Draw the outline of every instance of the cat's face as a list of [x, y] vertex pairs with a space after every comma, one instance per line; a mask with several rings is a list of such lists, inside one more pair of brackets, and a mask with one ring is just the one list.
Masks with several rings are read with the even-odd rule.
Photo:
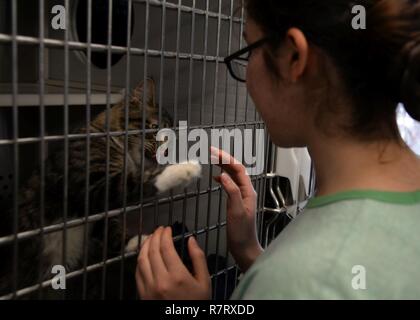
[[172, 118], [166, 110], [162, 108], [161, 113], [161, 121], [159, 124], [159, 107], [157, 106], [154, 111], [151, 112], [146, 120], [146, 128], [154, 130], [153, 132], [146, 134], [145, 150], [146, 154], [149, 158], [156, 159], [156, 153], [159, 146], [164, 143], [156, 140], [157, 135], [158, 131], [165, 128], [169, 128], [173, 126]]
[[[159, 142], [156, 140], [157, 134], [160, 129], [172, 127], [173, 123], [171, 116], [163, 107], [160, 112], [159, 111], [159, 107], [155, 100], [156, 92], [155, 83], [153, 79], [148, 79], [145, 85], [142, 81], [135, 89], [132, 94], [131, 103], [140, 108], [145, 100], [146, 104], [145, 113], [146, 117], [145, 122], [147, 130], [154, 130], [154, 131], [146, 133], [145, 142], [145, 155], [150, 159], [156, 159], [156, 154], [158, 147], [164, 142]], [[144, 100], [144, 95], [145, 91], [147, 96]], [[158, 114], [161, 113], [160, 118]]]

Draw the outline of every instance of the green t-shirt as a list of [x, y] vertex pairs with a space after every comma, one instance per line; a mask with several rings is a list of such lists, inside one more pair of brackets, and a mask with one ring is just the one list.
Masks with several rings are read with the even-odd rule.
[[370, 191], [351, 191], [311, 199], [306, 210], [290, 223], [270, 245], [245, 274], [230, 299], [420, 299], [420, 192], [406, 193]]

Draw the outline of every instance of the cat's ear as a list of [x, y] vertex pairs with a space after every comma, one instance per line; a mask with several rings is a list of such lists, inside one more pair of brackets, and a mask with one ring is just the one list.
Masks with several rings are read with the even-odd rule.
[[155, 83], [153, 79], [151, 78], [147, 78], [146, 82], [142, 81], [139, 83], [133, 91], [131, 98], [132, 103], [139, 104], [137, 105], [142, 105], [143, 103], [144, 95], [146, 92], [146, 105], [150, 107], [155, 107], [156, 104], [155, 99]]

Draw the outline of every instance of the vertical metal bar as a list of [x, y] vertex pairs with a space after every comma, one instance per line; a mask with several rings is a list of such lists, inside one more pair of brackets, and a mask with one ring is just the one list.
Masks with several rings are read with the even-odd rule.
[[[207, 67], [206, 60], [208, 49], [208, 11], [209, 5], [208, 0], [206, 0], [206, 7], [207, 9], [205, 13], [205, 17], [204, 40], [203, 62], [202, 71], [202, 84], [201, 101], [199, 118], [200, 126], [204, 125], [203, 124], [203, 118], [205, 102], [206, 85]], [[200, 206], [200, 202], [201, 194], [200, 196], [201, 184], [201, 178], [197, 182], [197, 192], [195, 212], [196, 212], [195, 217], [195, 230], [199, 229], [198, 228], [198, 215]], [[208, 222], [207, 225], [208, 227]]]
[[[216, 117], [217, 95], [217, 87], [219, 75], [219, 60], [218, 60], [220, 49], [220, 36], [222, 5], [222, 0], [219, 0], [219, 10], [217, 24], [216, 56], [215, 66], [214, 85], [213, 99], [212, 116], [212, 128], [214, 129], [216, 125]], [[220, 226], [220, 213], [221, 207], [219, 202], [219, 212], [217, 220], [216, 246], [216, 264], [215, 269], [217, 274], [217, 264], [219, 248]], [[207, 218], [208, 222], [211, 212], [211, 203], [212, 193], [210, 192], [208, 197]], [[212, 190], [213, 186], [213, 168], [211, 165], [210, 167], [209, 186], [209, 190]], [[208, 245], [209, 231], [207, 231], [206, 238], [206, 250], [208, 250]], [[214, 276], [215, 282], [217, 284], [217, 276]], [[210, 226], [207, 224], [207, 228]], [[216, 290], [213, 291], [216, 292]]]
[[[193, 0], [192, 6], [191, 17], [191, 27], [190, 50], [190, 54], [191, 54], [189, 62], [189, 72], [188, 91], [188, 95], [187, 118], [187, 124], [190, 124], [191, 119], [191, 107], [192, 95], [193, 73], [193, 67], [194, 65], [193, 58], [195, 42], [195, 16], [196, 0]], [[186, 223], [187, 203], [187, 187], [184, 190], [183, 212], [182, 221], [182, 243], [184, 242], [185, 228]], [[184, 257], [184, 247], [182, 244], [181, 248], [181, 252], [182, 260]], [[192, 159], [187, 159], [190, 160]]]
[[[177, 60], [175, 85], [175, 102], [176, 112], [178, 115], [178, 110], [179, 88], [179, 58], [181, 39], [181, 6], [182, 2], [179, 0], [178, 3], [179, 7], [178, 8], [178, 22], [177, 37], [176, 44]], [[187, 214], [187, 200], [186, 196], [187, 194], [187, 190], [185, 187], [184, 192], [185, 196], [182, 202], [182, 217], [181, 222], [182, 226], [181, 233], [181, 243], [184, 244], [185, 234], [185, 221]], [[184, 259], [185, 248], [181, 244], [181, 259]], [[187, 127], [186, 129], [188, 134], [188, 129], [189, 121], [187, 121]], [[187, 160], [186, 158], [182, 160]], [[189, 112], [188, 115], [189, 117]]]
[[[241, 48], [243, 39], [242, 38], [245, 20], [245, 11], [243, 2], [242, 1], [241, 12], [240, 24], [239, 43], [239, 48]], [[239, 96], [239, 84], [237, 81], [235, 88], [236, 95], [235, 106], [235, 120], [237, 117], [237, 103]], [[247, 123], [248, 119], [248, 95], [246, 96], [245, 115], [245, 123]], [[235, 286], [237, 285], [238, 277], [238, 268], [236, 268], [235, 275]], [[258, 190], [258, 181], [255, 181], [255, 183], [253, 183], [254, 189], [256, 189], [257, 194], [259, 195]], [[255, 146], [255, 141], [253, 141], [253, 146], [252, 150], [254, 150]], [[258, 205], [257, 207], [257, 213], [258, 211]], [[247, 128], [245, 125], [245, 129]], [[254, 125], [254, 129], [255, 131], [255, 127]]]
[[[195, 13], [193, 10], [192, 15], [192, 21], [191, 44], [191, 50], [190, 67], [189, 82], [188, 105], [188, 124], [190, 121], [190, 116], [192, 104], [192, 89], [194, 73], [193, 70], [194, 63], [192, 57], [195, 51]], [[196, 192], [197, 192], [195, 209], [194, 226], [194, 231], [193, 229], [194, 237], [198, 227], [198, 217], [199, 207], [197, 203], [198, 203], [200, 195], [199, 196], [200, 186], [199, 182], [199, 178], [196, 184]], [[195, 10], [196, 6], [196, 0], [193, 0], [193, 7]], [[201, 121], [200, 124], [201, 126]]]
[[132, 20], [131, 22], [132, 10], [132, 0], [128, 0], [128, 10], [127, 33], [127, 51], [126, 74], [126, 90], [124, 109], [124, 154], [123, 177], [123, 202], [122, 225], [121, 253], [120, 274], [120, 289], [119, 298], [123, 300], [125, 261], [124, 255], [125, 251], [125, 244], [127, 223], [126, 218], [127, 210], [127, 177], [128, 155], [129, 149], [128, 144], [129, 116], [129, 102], [131, 89], [130, 88], [130, 80], [131, 70], [130, 66], [131, 60], [130, 52], [131, 48], [131, 28]]
[[[231, 53], [232, 38], [233, 26], [233, 0], [231, 0], [230, 13], [229, 26], [228, 45], [228, 55], [232, 54]], [[228, 87], [229, 73], [227, 68], [226, 67], [225, 76], [225, 93], [224, 112], [224, 123], [226, 123], [227, 112], [228, 94]]]
[[17, 1], [12, 1], [12, 92], [12, 99], [13, 109], [12, 114], [13, 120], [13, 161], [14, 165], [13, 182], [14, 182], [13, 189], [13, 231], [14, 235], [13, 248], [13, 269], [12, 280], [13, 298], [15, 298], [18, 287], [18, 243], [17, 234], [19, 231], [19, 226], [18, 213], [19, 215], [18, 200], [19, 166], [18, 123], [18, 105], [17, 101], [18, 89], [18, 59], [17, 30]]
[[[245, 11], [244, 6], [242, 6], [241, 11], [241, 21], [240, 25], [239, 44], [239, 48], [242, 48], [243, 44], [243, 35], [245, 19]], [[236, 93], [235, 106], [234, 117], [236, 123], [237, 120], [238, 101], [239, 99], [239, 83], [240, 82], [236, 81], [235, 92]]]
[[108, 235], [109, 219], [108, 215], [109, 211], [109, 183], [110, 155], [110, 115], [111, 107], [110, 103], [111, 79], [111, 59], [112, 33], [113, 11], [113, 0], [108, 0], [108, 18], [107, 57], [107, 73], [106, 96], [107, 94], [106, 103], [106, 112], [105, 117], [106, 125], [106, 151], [105, 182], [105, 208], [104, 229], [103, 252], [102, 286], [101, 291], [101, 298], [105, 300], [106, 294], [106, 276], [107, 266], [104, 262], [107, 260], [108, 250]]
[[216, 52], [215, 70], [214, 89], [213, 101], [212, 116], [212, 123], [214, 129], [215, 127], [216, 123], [216, 115], [217, 95], [218, 82], [219, 68], [219, 62], [218, 57], [219, 59], [220, 43], [221, 19], [221, 0], [219, 0], [219, 7], [218, 20], [217, 31]]
[[175, 77], [175, 84], [174, 89], [175, 87], [174, 98], [174, 118], [175, 124], [177, 127], [178, 117], [178, 110], [179, 88], [179, 65], [180, 61], [179, 57], [180, 49], [180, 43], [181, 21], [181, 0], [178, 0], [177, 19], [177, 27], [176, 44]]
[[[229, 24], [228, 47], [228, 55], [232, 54], [231, 53], [233, 26], [234, 4], [234, 0], [230, 0], [230, 15]], [[228, 257], [229, 253], [227, 243], [226, 245], [225, 256], [226, 262], [224, 268], [225, 283], [224, 284], [224, 295], [223, 299], [226, 300], [227, 298], [227, 292], [228, 274], [227, 270], [228, 264]], [[225, 86], [226, 86], [225, 90], [224, 123], [226, 123], [227, 110], [228, 106], [228, 87], [229, 73], [227, 67], [225, 73]], [[221, 196], [222, 198], [222, 190], [220, 190], [220, 194], [219, 203], [223, 202], [222, 201]], [[216, 279], [216, 284], [214, 285], [217, 285], [217, 281]], [[216, 288], [214, 290], [216, 293]], [[244, 158], [243, 156], [242, 159]], [[216, 271], [217, 273], [217, 268]]]
[[[161, 24], [161, 47], [160, 54], [161, 52], [160, 60], [159, 93], [158, 102], [159, 100], [159, 129], [162, 129], [162, 116], [163, 110], [162, 112], [163, 101], [164, 79], [164, 65], [165, 59], [164, 55], [165, 49], [166, 31], [165, 33], [166, 25], [166, 0], [162, 1]], [[158, 219], [159, 209], [157, 197], [155, 201], [154, 222], [154, 226], [156, 227], [158, 223]]]
[[[145, 148], [145, 143], [146, 115], [145, 111], [147, 92], [150, 88], [149, 89], [147, 83], [148, 61], [148, 53], [147, 55], [149, 36], [150, 12], [150, 5], [149, 0], [146, 0], [146, 6], [145, 29], [145, 42], [144, 47], [145, 51], [144, 58], [144, 73], [143, 78], [144, 86], [143, 97], [142, 120], [142, 131], [141, 138], [142, 142], [141, 145], [142, 149], [141, 156], [141, 168], [140, 191], [140, 203], [143, 203], [144, 193], [143, 185], [144, 183], [144, 174]], [[138, 230], [139, 233], [138, 236], [140, 240], [143, 227], [143, 205], [140, 208], [140, 214]]]
[[[263, 247], [263, 231], [264, 213], [261, 211], [264, 206], [265, 203], [263, 198], [261, 194], [261, 190], [266, 187], [262, 185], [262, 181], [261, 177], [258, 177], [256, 181], [256, 191], [258, 195], [257, 204], [257, 215], [256, 220], [257, 224], [258, 238]], [[255, 134], [258, 126], [259, 128], [259, 125], [254, 125], [254, 129]], [[255, 141], [253, 141], [253, 148], [255, 151]]]
[[190, 123], [191, 119], [192, 95], [193, 75], [194, 65], [193, 57], [195, 49], [195, 16], [196, 0], [193, 0], [192, 7], [193, 9], [191, 13], [192, 17], [191, 28], [190, 51], [191, 54], [189, 62], [189, 74], [188, 95], [188, 99], [187, 118], [187, 123]]
[[[158, 115], [159, 130], [163, 129], [162, 124], [162, 116], [163, 94], [163, 90], [164, 78], [163, 80], [164, 72], [165, 59], [164, 55], [165, 49], [166, 31], [165, 33], [166, 25], [166, 0], [162, 0], [161, 24], [161, 31], [160, 55], [159, 84], [159, 93], [158, 102], [159, 106]], [[154, 225], [155, 229], [158, 224], [159, 206], [158, 196], [157, 194], [155, 199], [154, 214]]]
[[85, 193], [84, 216], [85, 220], [84, 225], [84, 238], [83, 242], [84, 246], [83, 259], [83, 266], [84, 270], [83, 275], [82, 297], [85, 301], [87, 297], [87, 280], [88, 274], [87, 270], [89, 249], [89, 227], [88, 218], [90, 211], [90, 154], [91, 132], [90, 128], [91, 118], [91, 60], [92, 52], [91, 48], [92, 36], [92, 0], [87, 0], [87, 57], [86, 70], [87, 74], [86, 93], [86, 143], [86, 149], [85, 186]]
[[165, 59], [164, 55], [165, 49], [166, 31], [165, 33], [166, 25], [166, 0], [163, 0], [162, 3], [161, 29], [161, 47], [160, 54], [161, 52], [160, 63], [160, 74], [159, 101], [159, 127], [161, 130], [162, 116], [163, 94], [164, 74], [164, 65]]
[[204, 33], [205, 33], [204, 40], [203, 64], [202, 81], [202, 91], [200, 115], [200, 125], [204, 124], [203, 123], [203, 117], [205, 104], [206, 84], [207, 69], [207, 65], [208, 43], [209, 21], [209, 0], [206, 0], [205, 24], [205, 28]]
[[311, 161], [311, 166], [310, 177], [310, 181], [309, 186], [310, 184], [309, 191], [309, 196], [312, 197], [315, 195], [316, 187], [316, 173], [314, 163], [312, 159]]
[[[215, 69], [214, 90], [213, 102], [212, 115], [212, 120], [213, 128], [215, 128], [216, 122], [216, 117], [217, 95], [218, 86], [219, 70], [219, 59], [218, 61], [220, 50], [221, 23], [222, 5], [222, 0], [219, 0], [219, 4], [217, 30], [216, 55]], [[216, 231], [216, 253], [215, 271], [217, 275], [218, 269], [218, 259], [220, 240], [220, 235], [221, 213], [221, 200], [222, 190], [219, 190], [219, 208]], [[209, 188], [211, 191], [213, 182], [212, 175], [212, 167], [210, 167]], [[214, 293], [216, 293], [218, 276], [216, 275], [215, 278], [215, 282]]]
[[[267, 132], [266, 131], [265, 148], [265, 160], [264, 173], [265, 173], [262, 180], [263, 185], [262, 186], [263, 189], [262, 196], [260, 203], [260, 207], [258, 211], [259, 213], [260, 211], [261, 219], [261, 224], [260, 239], [262, 239], [262, 231], [264, 210], [266, 194], [266, 192], [267, 170], [269, 165], [269, 147], [271, 143], [271, 141]], [[263, 127], [265, 125], [259, 124]], [[261, 196], [261, 189], [259, 195]]]
[[[208, 192], [207, 205], [207, 210], [206, 229], [205, 248], [205, 252], [206, 256], [208, 256], [208, 252], [209, 234], [210, 217], [211, 207], [211, 194], [212, 174], [212, 166], [210, 166], [209, 180], [208, 189], [207, 187]], [[207, 0], [206, 3], [206, 46], [208, 42], [208, 29], [209, 9], [209, 0]], [[206, 82], [204, 79], [204, 84], [206, 84]], [[210, 162], [210, 158], [209, 157], [209, 163], [212, 163]], [[206, 49], [207, 51], [207, 46]]]
[[[69, 133], [69, 103], [68, 99], [69, 87], [69, 31], [69, 17], [68, 10], [66, 10], [66, 28], [64, 34], [64, 39], [65, 43], [64, 48], [64, 71], [65, 75], [64, 80], [64, 144], [64, 176], [63, 183], [64, 181], [63, 200], [64, 207], [63, 210], [63, 256], [63, 267], [67, 265], [66, 257], [67, 241], [67, 229], [68, 207], [68, 191], [69, 153], [69, 141], [68, 137]], [[65, 0], [65, 8], [69, 8], [69, 0]], [[63, 291], [63, 299], [66, 295], [65, 290], [61, 290]]]
[[219, 260], [219, 255], [220, 235], [221, 216], [222, 210], [222, 191], [220, 188], [219, 192], [219, 196], [218, 213], [217, 223], [216, 246], [216, 250], [215, 255], [216, 259], [215, 264], [215, 271], [214, 269], [215, 275], [215, 280], [213, 290], [213, 299], [216, 299], [217, 287], [217, 286], [219, 275], [217, 275], [219, 270], [218, 266]]
[[[178, 117], [179, 83], [179, 68], [180, 61], [179, 57], [180, 49], [180, 41], [181, 19], [181, 4], [182, 6], [181, 0], [178, 0], [177, 19], [177, 30], [176, 39], [175, 72], [174, 95], [174, 129], [178, 128]], [[173, 196], [173, 192], [171, 189], [170, 194], [170, 209], [169, 224], [172, 225], [173, 223], [174, 205]], [[177, 132], [180, 133], [178, 129]]]
[[[182, 222], [181, 239], [181, 243], [183, 244], [185, 239], [185, 234], [186, 230], [185, 225], [186, 221], [187, 205], [187, 188], [185, 188], [184, 191], [183, 206]], [[183, 260], [185, 256], [185, 250], [184, 246], [185, 245], [181, 245], [181, 259]]]
[[[44, 72], [44, 48], [45, 50], [44, 40], [45, 36], [44, 31], [44, 0], [39, 0], [39, 36], [40, 40], [39, 47], [39, 88], [40, 110], [40, 180], [40, 222], [41, 236], [40, 234], [41, 243], [44, 243], [45, 209], [45, 165], [44, 161], [45, 151], [45, 118], [44, 95], [45, 91]], [[39, 298], [42, 299], [43, 295], [41, 284], [43, 280], [42, 268], [43, 262], [43, 256], [40, 252], [39, 267], [39, 276], [38, 280], [39, 288]]]

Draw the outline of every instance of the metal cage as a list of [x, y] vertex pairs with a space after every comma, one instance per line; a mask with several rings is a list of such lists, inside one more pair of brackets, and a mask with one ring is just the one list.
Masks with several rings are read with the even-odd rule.
[[[112, 258], [103, 253], [101, 261], [92, 264], [87, 260], [89, 243], [87, 233], [90, 227], [100, 222], [107, 224], [111, 218], [119, 217], [125, 232], [132, 235], [150, 233], [159, 225], [171, 225], [178, 230], [174, 239], [182, 256], [187, 259], [183, 240], [194, 234], [206, 254], [212, 278], [214, 299], [227, 299], [236, 285], [240, 273], [227, 249], [225, 231], [226, 223], [225, 198], [221, 188], [211, 178], [220, 171], [213, 166], [204, 166], [201, 179], [187, 188], [147, 200], [140, 191], [137, 204], [103, 211], [92, 216], [89, 212], [90, 201], [98, 201], [87, 194], [81, 202], [83, 210], [78, 218], [67, 216], [72, 191], [68, 183], [74, 173], [69, 168], [70, 144], [76, 140], [86, 141], [86, 164], [92, 156], [89, 146], [96, 139], [107, 139], [106, 163], [110, 161], [109, 141], [115, 137], [129, 137], [133, 133], [126, 127], [121, 131], [111, 131], [109, 124], [103, 135], [92, 133], [74, 134], [72, 129], [81, 126], [88, 127], [95, 116], [102, 112], [109, 113], [113, 105], [127, 97], [139, 81], [154, 78], [160, 119], [164, 108], [172, 115], [175, 131], [180, 132], [179, 121], [188, 121], [188, 132], [196, 128], [207, 130], [216, 128], [237, 129], [266, 129], [247, 94], [245, 86], [230, 77], [222, 59], [243, 46], [244, 11], [240, 1], [232, 0], [75, 0], [0, 0], [0, 220], [4, 226], [6, 211], [11, 213], [10, 227], [0, 233], [0, 255], [5, 250], [10, 254], [0, 263], [9, 266], [6, 289], [0, 292], [0, 298], [66, 298], [105, 298], [136, 299], [133, 269], [126, 268], [135, 261], [137, 252], [124, 252]], [[67, 290], [50, 290], [54, 280], [52, 276], [37, 275], [36, 282], [20, 286], [18, 279], [20, 268], [20, 242], [53, 239], [50, 235], [59, 235], [62, 248], [62, 265], [67, 266], [68, 245], [71, 229], [83, 231], [83, 258], [77, 268], [66, 270]], [[258, 195], [257, 211], [260, 239], [266, 246], [288, 221], [287, 211], [267, 208], [271, 205], [265, 190], [271, 190], [278, 177], [272, 171], [275, 155], [267, 134], [265, 137], [264, 173], [251, 178]], [[62, 152], [63, 190], [55, 190], [63, 198], [61, 220], [52, 224], [45, 224], [46, 197], [45, 190], [46, 159], [58, 152]], [[20, 230], [19, 222], [22, 189], [34, 170], [39, 171], [39, 228]], [[56, 29], [51, 23], [56, 14], [51, 9], [58, 4], [65, 8], [65, 29]], [[113, 190], [106, 190], [103, 202], [107, 204]], [[96, 279], [97, 287], [91, 292], [90, 277]], [[143, 136], [148, 132], [144, 122], [139, 131]], [[89, 176], [88, 164], [84, 173]], [[109, 179], [108, 170], [105, 179]]]

